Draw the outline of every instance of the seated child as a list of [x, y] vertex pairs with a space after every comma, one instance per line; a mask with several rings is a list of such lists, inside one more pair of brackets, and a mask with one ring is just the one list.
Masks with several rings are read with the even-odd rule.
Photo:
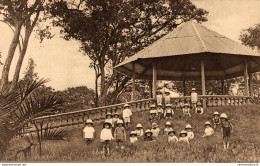
[[172, 105], [171, 104], [167, 104], [166, 107], [164, 114], [164, 117], [168, 119], [168, 118], [172, 118], [173, 114], [174, 116], [174, 110], [173, 112]]
[[144, 133], [144, 131], [142, 126], [139, 122], [136, 127], [136, 130], [135, 131], [137, 135], [137, 137], [142, 137]]
[[192, 131], [192, 126], [189, 124], [187, 124], [185, 128], [185, 129], [187, 132], [187, 136], [189, 140], [193, 139], [194, 137], [194, 133]]
[[93, 127], [93, 121], [90, 119], [88, 119], [85, 124], [86, 124], [85, 128], [83, 130], [83, 136], [87, 144], [89, 144], [94, 140], [95, 136], [95, 129]]
[[160, 133], [160, 129], [159, 129], [157, 124], [156, 123], [152, 123], [152, 127], [151, 132], [152, 132], [154, 137], [157, 137]]
[[165, 128], [163, 132], [163, 135], [168, 135], [168, 132], [173, 130], [171, 122], [167, 121], [165, 125]]
[[138, 141], [137, 134], [135, 131], [131, 131], [130, 136], [130, 143], [132, 144]]
[[209, 121], [207, 121], [207, 123], [206, 121], [204, 125], [205, 127], [205, 131], [203, 136], [201, 137], [208, 137], [213, 135], [214, 133], [214, 131], [211, 127], [211, 125]]
[[112, 127], [115, 127], [117, 125], [117, 121], [121, 119], [119, 119], [119, 114], [118, 113], [114, 113], [113, 120]]
[[185, 103], [183, 109], [182, 107], [183, 112], [183, 115], [186, 116], [191, 116], [190, 111], [189, 104], [187, 103]]
[[223, 112], [220, 116], [221, 122], [221, 127], [223, 139], [223, 143], [224, 149], [228, 149], [229, 147], [229, 142], [231, 134], [233, 129], [233, 125], [229, 122], [229, 119], [228, 119], [226, 114], [224, 113]]
[[145, 141], [153, 141], [152, 134], [153, 136], [153, 134], [150, 129], [147, 129], [145, 132], [144, 142]]
[[113, 140], [112, 131], [111, 129], [112, 125], [110, 122], [106, 121], [105, 121], [103, 125], [103, 129], [101, 130], [100, 139], [103, 144], [103, 153], [105, 152], [105, 148], [107, 149], [107, 153], [109, 154], [110, 146], [111, 141]]
[[158, 104], [157, 107], [158, 120], [159, 119], [161, 119], [162, 115], [163, 117], [164, 111], [162, 107], [162, 104]]
[[220, 117], [218, 112], [214, 112], [213, 117], [213, 121], [214, 129], [215, 129], [219, 126], [221, 122]]
[[[123, 122], [122, 120], [118, 120], [117, 124], [117, 128], [116, 126], [114, 133], [114, 138], [117, 143], [117, 144], [116, 148], [120, 147], [120, 142], [121, 143], [124, 143], [122, 142], [126, 141], [126, 132], [124, 127], [123, 126]], [[124, 147], [123, 145], [121, 148], [123, 149]]]
[[157, 111], [155, 105], [151, 105], [150, 110], [150, 121], [153, 122], [157, 121]]
[[132, 115], [132, 110], [131, 112], [130, 108], [128, 104], [126, 104], [125, 103], [124, 108], [122, 115], [123, 119], [125, 123], [126, 127], [128, 127], [129, 122], [130, 124], [130, 119]]
[[184, 142], [189, 144], [189, 140], [187, 136], [187, 131], [184, 130], [183, 129], [179, 135], [180, 137], [178, 142]]
[[170, 143], [174, 143], [178, 142], [178, 139], [176, 135], [175, 136], [176, 133], [173, 129], [169, 131], [168, 134], [168, 142]]
[[195, 110], [195, 113], [199, 114], [203, 114], [204, 111], [202, 105], [200, 101], [199, 103], [198, 101], [197, 106]]

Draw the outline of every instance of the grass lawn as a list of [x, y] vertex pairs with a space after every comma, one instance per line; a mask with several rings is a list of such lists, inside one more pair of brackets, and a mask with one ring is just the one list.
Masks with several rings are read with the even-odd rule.
[[[199, 162], [197, 163], [212, 162], [219, 163], [234, 162], [259, 163], [260, 161], [260, 106], [256, 105], [247, 105], [249, 106], [233, 107], [220, 107], [210, 108], [205, 111], [203, 115], [199, 115], [192, 113], [192, 117], [183, 117], [181, 109], [176, 111], [174, 117], [170, 121], [172, 122], [174, 130], [178, 133], [185, 128], [185, 124], [191, 124], [195, 135], [195, 139], [191, 141], [189, 145], [184, 143], [170, 144], [167, 141], [167, 137], [160, 135], [156, 141], [152, 142], [146, 142], [140, 141], [134, 145], [129, 146], [129, 133], [134, 130], [137, 123], [141, 123], [145, 129], [151, 128], [151, 124], [148, 120], [148, 112], [143, 113], [134, 113], [132, 120], [131, 125], [127, 130], [128, 135], [125, 149], [121, 150], [115, 149], [115, 145], [113, 143], [109, 157], [104, 157], [101, 153], [101, 145], [99, 137], [102, 125], [102, 122], [95, 122], [94, 127], [96, 131], [96, 140], [90, 145], [86, 145], [82, 137], [82, 132], [83, 126], [63, 128], [67, 129], [66, 136], [66, 141], [47, 141], [43, 142], [42, 153], [42, 158], [38, 157], [37, 149], [32, 150], [32, 158], [27, 162], [189, 162]], [[214, 111], [218, 111], [220, 113], [226, 113], [231, 120], [234, 127], [231, 137], [230, 150], [224, 150], [222, 143], [220, 131], [215, 133], [210, 139], [201, 137], [204, 131], [204, 127], [203, 125], [207, 120], [212, 121], [212, 116]], [[15, 153], [22, 147], [24, 147], [26, 143], [24, 139], [15, 139], [10, 142], [9, 148], [6, 154], [6, 161], [13, 161]], [[162, 119], [159, 123], [159, 128], [163, 131], [166, 120]], [[24, 160], [22, 158], [18, 159], [18, 161]]]

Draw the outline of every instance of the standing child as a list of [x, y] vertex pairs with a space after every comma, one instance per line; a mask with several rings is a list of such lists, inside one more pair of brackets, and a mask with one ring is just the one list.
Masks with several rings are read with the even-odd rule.
[[94, 140], [95, 136], [95, 129], [93, 127], [93, 121], [91, 119], [87, 119], [86, 124], [85, 122], [86, 126], [83, 130], [83, 136], [87, 144], [89, 144]]
[[172, 105], [171, 104], [167, 104], [166, 107], [164, 114], [164, 117], [168, 119], [168, 118], [172, 118], [172, 117], [174, 113], [173, 108], [172, 110]]
[[114, 126], [113, 123], [113, 117], [111, 113], [109, 111], [106, 115], [106, 121], [111, 123], [113, 129]]
[[166, 91], [165, 92], [165, 98], [164, 96], [165, 100], [165, 105], [172, 103], [171, 102], [170, 92], [168, 90]]
[[144, 131], [142, 126], [139, 122], [136, 127], [136, 130], [135, 131], [137, 135], [137, 137], [142, 137], [144, 135]]
[[[124, 127], [123, 126], [123, 122], [122, 120], [118, 120], [117, 125], [116, 129], [115, 127], [114, 136], [115, 140], [117, 143], [117, 144], [116, 148], [120, 147], [121, 142], [123, 144], [124, 141], [126, 141], [126, 132]], [[121, 148], [123, 149], [124, 147], [122, 144]]]
[[184, 130], [183, 129], [179, 135], [180, 137], [178, 142], [184, 142], [188, 144], [189, 144], [189, 140], [187, 136], [187, 131]]
[[162, 104], [158, 104], [157, 107], [158, 120], [159, 119], [161, 119], [162, 115], [163, 117], [164, 111], [162, 107]]
[[197, 106], [195, 110], [195, 113], [199, 114], [203, 114], [204, 111], [202, 105], [200, 101], [199, 103], [198, 101]]
[[214, 134], [214, 130], [212, 129], [211, 124], [208, 120], [207, 123], [206, 121], [204, 125], [205, 127], [205, 131], [203, 136], [201, 137], [208, 137], [213, 135]]
[[183, 109], [182, 108], [183, 112], [183, 115], [186, 116], [191, 116], [190, 111], [189, 104], [187, 103], [185, 103]]
[[152, 127], [151, 132], [152, 132], [154, 137], [158, 137], [158, 136], [160, 133], [160, 129], [159, 129], [157, 124], [156, 123], [152, 123]]
[[162, 104], [162, 99], [163, 97], [161, 92], [159, 91], [156, 92], [156, 97], [157, 105], [160, 104]]
[[221, 121], [220, 118], [219, 114], [216, 110], [216, 112], [214, 112], [213, 117], [213, 121], [214, 129], [216, 130], [217, 127], [220, 126]]
[[132, 144], [138, 141], [137, 134], [135, 131], [131, 131], [130, 136], [130, 143]]
[[105, 121], [103, 125], [103, 128], [100, 135], [100, 139], [103, 144], [103, 152], [104, 154], [106, 149], [107, 150], [107, 154], [109, 154], [111, 141], [113, 140], [112, 129], [111, 131], [112, 124], [110, 123], [111, 122]]
[[113, 126], [114, 128], [117, 124], [117, 121], [121, 119], [119, 119], [119, 114], [118, 113], [114, 113], [113, 120], [112, 128]]
[[151, 105], [150, 110], [150, 121], [152, 122], [156, 122], [157, 120], [157, 111], [155, 105]]
[[168, 142], [170, 143], [174, 143], [178, 142], [178, 139], [176, 135], [175, 136], [176, 132], [172, 129], [168, 132]]
[[127, 104], [124, 105], [123, 115], [122, 116], [124, 120], [126, 126], [127, 128], [130, 122], [130, 119], [132, 115], [132, 111], [130, 109], [129, 105]]
[[147, 129], [145, 132], [144, 141], [153, 141], [152, 134], [153, 136], [153, 134], [150, 129]]
[[171, 122], [167, 121], [165, 125], [165, 128], [163, 132], [163, 135], [168, 135], [169, 132], [173, 130]]
[[185, 129], [187, 132], [187, 136], [189, 140], [194, 139], [194, 134], [192, 130], [192, 126], [189, 124], [187, 124], [185, 128]]
[[233, 129], [233, 125], [229, 122], [229, 119], [228, 119], [226, 114], [224, 113], [223, 112], [220, 116], [221, 122], [221, 127], [223, 138], [223, 145], [225, 150], [229, 148], [229, 144], [231, 133]]
[[196, 91], [196, 88], [192, 88], [191, 97], [192, 109], [195, 109], [196, 107], [196, 105], [198, 101], [198, 95]]

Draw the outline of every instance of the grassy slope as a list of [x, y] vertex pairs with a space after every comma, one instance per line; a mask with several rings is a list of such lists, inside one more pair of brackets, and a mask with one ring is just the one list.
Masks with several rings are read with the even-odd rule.
[[[37, 154], [34, 152], [31, 161], [46, 161], [67, 162], [253, 162], [257, 163], [260, 162], [260, 132], [259, 128], [260, 106], [253, 105], [237, 107], [221, 107], [211, 108], [205, 111], [203, 115], [196, 115], [192, 114], [192, 117], [182, 117], [181, 110], [175, 111], [175, 116], [171, 121], [178, 134], [185, 126], [188, 123], [192, 125], [195, 136], [195, 140], [191, 141], [189, 146], [181, 143], [169, 145], [166, 137], [162, 136], [155, 142], [149, 143], [140, 141], [136, 146], [126, 146], [125, 150], [117, 150], [113, 149], [109, 157], [103, 157], [100, 153], [101, 145], [99, 142], [99, 136], [102, 124], [101, 122], [96, 122], [94, 126], [97, 134], [97, 138], [90, 147], [86, 145], [82, 138], [82, 126], [78, 127], [68, 128], [67, 137], [67, 141], [46, 141], [43, 145], [43, 155], [41, 160], [37, 159]], [[223, 149], [220, 132], [216, 133], [211, 139], [203, 138], [202, 137], [204, 130], [203, 124], [208, 120], [212, 121], [212, 115], [214, 111], [225, 112], [230, 117], [234, 127], [234, 131], [231, 136], [231, 141], [230, 150], [224, 151]], [[147, 120], [148, 114], [134, 113], [131, 126], [127, 131], [128, 133], [135, 128], [136, 123], [142, 123], [145, 129], [150, 128], [150, 122]], [[23, 140], [15, 140], [10, 144], [12, 145], [7, 153], [7, 160], [11, 160], [15, 150], [23, 143]], [[166, 120], [162, 120], [159, 124], [160, 129], [162, 130]]]

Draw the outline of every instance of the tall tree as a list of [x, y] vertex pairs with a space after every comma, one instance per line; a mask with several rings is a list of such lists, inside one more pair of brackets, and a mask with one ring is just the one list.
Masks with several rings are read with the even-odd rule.
[[[105, 99], [108, 93], [117, 92], [112, 96], [116, 98], [128, 82], [130, 78], [113, 71], [113, 67], [120, 63], [127, 57], [131, 56], [142, 49], [163, 36], [173, 29], [181, 23], [194, 19], [200, 22], [206, 20], [207, 11], [196, 7], [190, 0], [158, 0], [154, 1], [140, 0], [134, 0], [130, 1], [126, 0], [105, 0], [101, 1], [93, 0], [83, 0], [78, 3], [62, 0], [58, 0], [53, 3], [50, 11], [54, 18], [53, 25], [61, 27], [64, 38], [68, 40], [72, 38], [81, 42], [81, 48], [92, 61], [91, 66], [96, 70], [96, 81], [100, 76], [100, 81], [99, 100], [101, 105], [108, 104], [111, 103], [105, 103]], [[96, 95], [97, 91], [97, 84], [96, 87]], [[113, 101], [117, 100], [109, 100]]]

